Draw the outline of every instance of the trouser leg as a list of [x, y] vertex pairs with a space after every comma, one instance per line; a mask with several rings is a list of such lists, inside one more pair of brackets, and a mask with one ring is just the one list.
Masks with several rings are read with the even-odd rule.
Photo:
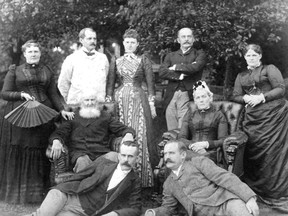
[[251, 216], [253, 215], [249, 213], [245, 203], [240, 199], [232, 199], [223, 204], [224, 211], [227, 215], [232, 216]]
[[165, 117], [166, 115], [167, 128], [168, 130], [172, 130], [178, 128], [178, 124], [177, 111], [176, 103], [177, 99], [177, 92], [175, 92], [173, 97], [166, 109]]
[[37, 211], [31, 215], [35, 216], [56, 216], [63, 208], [67, 202], [67, 195], [64, 193], [56, 189], [53, 189], [49, 191], [46, 197], [39, 208], [39, 209], [35, 210]]
[[182, 91], [178, 91], [177, 93], [178, 95], [176, 103], [177, 109], [177, 114], [178, 128], [181, 128], [183, 120], [184, 117], [188, 110], [189, 96], [187, 91], [183, 92]]

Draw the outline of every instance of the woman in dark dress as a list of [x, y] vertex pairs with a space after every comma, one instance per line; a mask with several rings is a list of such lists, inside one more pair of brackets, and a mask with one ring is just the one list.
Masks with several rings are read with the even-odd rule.
[[5, 115], [25, 101], [34, 99], [49, 107], [53, 108], [61, 112], [62, 117], [69, 119], [73, 118], [73, 113], [64, 111], [64, 108], [57, 93], [56, 87], [54, 79], [54, 75], [50, 69], [39, 62], [41, 54], [40, 46], [37, 42], [30, 40], [25, 43], [22, 47], [23, 54], [26, 59], [26, 63], [19, 66], [11, 66], [5, 78], [1, 96], [7, 103], [2, 107], [0, 115], [1, 120], [0, 129], [0, 199], [12, 203], [28, 203], [41, 202], [45, 195], [45, 191], [49, 186], [49, 161], [45, 155], [45, 151], [47, 147], [49, 135], [54, 130], [54, 125], [51, 121], [42, 125], [30, 128], [21, 128], [13, 125], [3, 118]]
[[[141, 56], [134, 54], [139, 44], [139, 37], [138, 32], [132, 29], [128, 29], [123, 36], [124, 40], [123, 43], [125, 50], [125, 54], [116, 60], [116, 67], [110, 67], [113, 69], [109, 71], [107, 86], [107, 98], [111, 99], [113, 95], [114, 91], [116, 76], [120, 77], [121, 85], [115, 92], [115, 100], [118, 104], [120, 121], [126, 125], [132, 127], [136, 132], [136, 138], [139, 145], [140, 152], [139, 155], [139, 160], [137, 164], [137, 170], [141, 178], [142, 183], [142, 187], [153, 187], [153, 172], [152, 168], [158, 164], [158, 157], [156, 145], [153, 139], [152, 117], [156, 116], [155, 106], [154, 105], [155, 95], [154, 78], [151, 61], [144, 55]], [[142, 82], [146, 82], [148, 91], [148, 98], [142, 87]]]
[[228, 135], [228, 123], [226, 118], [222, 111], [216, 108], [212, 103], [213, 99], [213, 94], [210, 90], [205, 81], [198, 81], [193, 87], [193, 96], [195, 104], [195, 109], [192, 110], [190, 106], [189, 109], [185, 116], [184, 115], [182, 126], [178, 135], [178, 139], [184, 142], [190, 150], [198, 153], [203, 154], [209, 153], [210, 158], [218, 165], [225, 165], [222, 156], [222, 148], [224, 140]]
[[279, 200], [287, 201], [288, 195], [288, 102], [284, 99], [285, 87], [283, 78], [280, 71], [273, 65], [264, 65], [261, 63], [262, 51], [260, 46], [253, 44], [246, 46], [244, 56], [248, 66], [246, 71], [238, 74], [235, 82], [233, 96], [233, 101], [240, 103], [246, 104], [244, 121], [243, 122], [243, 130], [248, 136], [248, 141], [246, 148], [244, 163], [245, 179], [246, 183], [257, 193], [261, 199], [271, 204]]

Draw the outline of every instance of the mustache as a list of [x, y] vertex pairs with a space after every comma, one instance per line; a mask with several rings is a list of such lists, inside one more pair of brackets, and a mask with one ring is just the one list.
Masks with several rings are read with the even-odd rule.
[[121, 164], [124, 165], [128, 167], [132, 167], [131, 166], [127, 161]]
[[174, 163], [174, 161], [172, 161], [172, 160], [168, 158], [168, 159], [165, 160], [165, 164], [169, 163], [167, 162]]

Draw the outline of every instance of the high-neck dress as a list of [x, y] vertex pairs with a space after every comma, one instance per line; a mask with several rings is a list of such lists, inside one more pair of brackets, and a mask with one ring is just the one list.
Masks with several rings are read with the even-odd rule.
[[261, 197], [268, 200], [277, 200], [283, 197], [288, 198], [288, 102], [284, 99], [285, 85], [280, 71], [273, 65], [262, 65], [252, 70], [247, 70], [239, 74], [236, 78], [232, 100], [239, 103], [244, 103], [243, 97], [245, 94], [250, 95], [258, 95], [263, 93], [266, 101], [257, 105], [253, 108], [247, 104], [245, 110], [245, 115], [243, 123], [243, 130], [248, 136], [248, 140], [244, 157], [245, 182]]
[[49, 68], [41, 64], [35, 65], [24, 64], [17, 67], [11, 67], [6, 76], [1, 94], [2, 98], [6, 101], [5, 105], [0, 109], [0, 199], [12, 203], [33, 203], [42, 201], [49, 186], [49, 171], [50, 164], [48, 159], [45, 155], [45, 151], [48, 145], [48, 139], [50, 134], [54, 129], [54, 125], [52, 121], [36, 127], [30, 128], [21, 128], [13, 125], [3, 118], [5, 115], [25, 101], [21, 97], [21, 92], [25, 92], [34, 97], [37, 101], [42, 103], [49, 107], [59, 111], [64, 108], [57, 93], [54, 77], [54, 75]]
[[142, 82], [146, 81], [148, 94], [151, 97], [155, 96], [154, 79], [151, 61], [145, 56], [125, 55], [116, 60], [116, 67], [114, 71], [112, 66], [109, 72], [109, 77], [107, 85], [107, 95], [112, 97], [114, 90], [116, 77], [120, 78], [121, 85], [117, 89], [115, 92], [115, 100], [118, 104], [120, 121], [126, 125], [132, 127], [136, 132], [136, 139], [140, 147], [139, 159], [136, 168], [141, 178], [142, 187], [149, 187], [153, 186], [153, 172], [152, 168], [157, 165], [158, 159], [157, 146], [153, 138], [153, 129], [151, 113], [147, 95], [142, 87]]

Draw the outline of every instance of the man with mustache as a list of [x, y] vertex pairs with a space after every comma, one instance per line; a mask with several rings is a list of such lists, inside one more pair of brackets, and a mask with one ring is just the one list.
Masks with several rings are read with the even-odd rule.
[[111, 151], [109, 144], [109, 136], [113, 134], [118, 137], [122, 136], [123, 137], [122, 141], [133, 141], [135, 133], [134, 129], [128, 127], [117, 120], [104, 110], [103, 109], [103, 105], [99, 103], [98, 98], [93, 91], [83, 92], [81, 106], [75, 112], [75, 116], [73, 120], [64, 122], [60, 127], [55, 130], [50, 137], [50, 142], [52, 146], [50, 155], [54, 160], [59, 158], [63, 150], [63, 144], [67, 144], [69, 151], [69, 156], [71, 163], [74, 167], [73, 170], [77, 173], [89, 165], [98, 157], [105, 154], [105, 157], [112, 160], [116, 154]]
[[138, 216], [141, 212], [141, 188], [140, 179], [133, 169], [136, 163], [139, 150], [139, 147], [137, 143], [133, 141], [126, 141], [120, 144], [120, 150], [118, 154], [118, 158], [119, 162], [115, 162], [102, 157], [99, 158], [84, 170], [74, 175], [67, 181], [56, 186], [50, 190], [39, 209], [30, 216], [63, 216], [65, 215], [74, 216]]
[[164, 157], [166, 165], [171, 171], [171, 173], [166, 180], [163, 187], [163, 198], [162, 205], [155, 209], [150, 209], [146, 211], [145, 216], [163, 216], [174, 215], [178, 202], [185, 208], [189, 216], [206, 216], [210, 215], [221, 216], [259, 216], [259, 209], [256, 200], [256, 194], [244, 183], [235, 175], [219, 167], [215, 164], [209, 158], [190, 152], [191, 155], [187, 156], [187, 147], [183, 142], [174, 140], [167, 143], [164, 148]]
[[191, 97], [190, 91], [192, 91], [192, 86], [196, 81], [201, 79], [203, 69], [206, 64], [206, 56], [205, 52], [201, 49], [198, 50], [192, 47], [195, 40], [193, 34], [192, 30], [189, 28], [183, 28], [178, 31], [177, 41], [180, 45], [180, 49], [178, 51], [167, 54], [159, 70], [159, 74], [160, 78], [164, 79], [169, 81], [165, 91], [163, 107], [166, 112], [166, 118], [168, 131], [177, 128], [181, 128], [183, 118], [188, 109], [189, 96]]
[[73, 106], [79, 106], [81, 98], [80, 97], [83, 91], [88, 91], [86, 90], [94, 91], [94, 93], [98, 95], [98, 100], [104, 100], [106, 95], [106, 81], [109, 69], [109, 63], [107, 58], [105, 54], [100, 53], [95, 50], [97, 42], [96, 33], [93, 29], [89, 28], [85, 28], [80, 31], [79, 36], [79, 41], [82, 45], [82, 47], [67, 57], [63, 63], [59, 77], [58, 82], [58, 87], [61, 94], [68, 105]]

